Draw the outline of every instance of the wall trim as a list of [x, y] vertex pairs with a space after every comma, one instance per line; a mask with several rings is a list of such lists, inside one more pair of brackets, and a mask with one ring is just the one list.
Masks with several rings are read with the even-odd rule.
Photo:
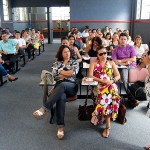
[[140, 23], [149, 24], [150, 22], [150, 20], [72, 20], [69, 22], [74, 23]]
[[104, 22], [109, 23], [129, 23], [132, 21], [130, 20], [72, 20], [69, 22], [74, 23], [106, 23]]
[[[150, 20], [70, 20], [70, 23], [137, 23], [150, 24]], [[8, 21], [4, 22], [1, 22], [1, 24], [8, 24], [19, 23], [17, 24], [22, 23], [29, 23], [29, 21], [16, 21], [14, 22]], [[38, 23], [47, 22], [47, 20], [32, 20], [31, 23]], [[62, 20], [62, 22], [67, 22], [67, 20]], [[58, 20], [54, 20], [51, 22], [55, 22]]]

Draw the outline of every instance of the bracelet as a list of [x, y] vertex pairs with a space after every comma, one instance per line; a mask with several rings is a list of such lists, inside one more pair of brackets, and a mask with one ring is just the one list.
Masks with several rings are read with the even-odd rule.
[[117, 81], [116, 78], [113, 78], [114, 83], [118, 82]]

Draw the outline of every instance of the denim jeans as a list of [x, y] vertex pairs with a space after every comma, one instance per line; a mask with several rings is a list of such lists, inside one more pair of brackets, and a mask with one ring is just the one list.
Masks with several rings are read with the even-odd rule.
[[[18, 56], [13, 54], [8, 54], [6, 55], [2, 54], [2, 58], [4, 61], [9, 60], [10, 60], [9, 69], [14, 68], [14, 64], [15, 64]], [[4, 63], [4, 65], [5, 65], [5, 64]]]
[[7, 72], [1, 63], [0, 64], [0, 74], [1, 72], [2, 76], [6, 76], [8, 73]]
[[59, 127], [62, 127], [66, 124], [64, 123], [65, 109], [66, 99], [69, 97], [76, 95], [76, 94], [78, 90], [78, 85], [75, 84], [75, 83], [63, 81], [64, 82], [62, 82], [58, 84], [56, 84], [54, 91], [50, 96], [45, 104], [43, 104], [46, 110], [51, 110], [51, 108], [52, 108], [55, 103], [56, 105], [56, 122]]
[[123, 82], [126, 92], [127, 92], [128, 86], [128, 69], [122, 69], [120, 73], [121, 74], [121, 78]]
[[128, 87], [128, 79], [129, 73], [129, 69], [133, 68], [135, 67], [128, 67], [128, 69], [122, 69], [120, 73], [121, 74], [121, 78], [123, 82], [125, 89], [126, 93], [127, 91], [128, 98], [130, 101], [134, 101], [135, 99], [135, 98], [130, 91]]

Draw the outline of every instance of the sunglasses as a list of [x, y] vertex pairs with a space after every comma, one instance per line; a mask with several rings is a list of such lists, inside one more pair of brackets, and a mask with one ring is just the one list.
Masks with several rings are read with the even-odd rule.
[[100, 55], [98, 56], [106, 55], [108, 53], [104, 52], [97, 55]]

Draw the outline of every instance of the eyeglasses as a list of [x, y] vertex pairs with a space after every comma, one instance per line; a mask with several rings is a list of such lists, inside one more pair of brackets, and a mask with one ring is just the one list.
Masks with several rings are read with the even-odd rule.
[[98, 56], [106, 55], [108, 53], [104, 52], [97, 55], [100, 55]]

